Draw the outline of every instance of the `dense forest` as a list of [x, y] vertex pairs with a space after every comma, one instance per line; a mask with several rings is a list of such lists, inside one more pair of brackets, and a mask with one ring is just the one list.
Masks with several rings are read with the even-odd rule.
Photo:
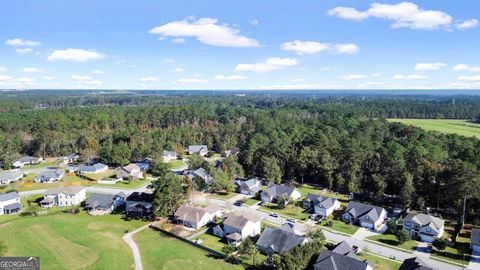
[[480, 112], [480, 98], [462, 97], [439, 97], [401, 97], [325, 96], [324, 97], [256, 94], [251, 96], [201, 95], [140, 96], [132, 95], [84, 95], [60, 97], [56, 95], [37, 96], [30, 93], [21, 99], [17, 96], [7, 95], [0, 99], [0, 161], [7, 163], [24, 154], [49, 157], [79, 152], [88, 160], [99, 158], [103, 162], [113, 165], [120, 165], [146, 157], [158, 155], [163, 150], [176, 150], [181, 153], [188, 144], [206, 143], [212, 151], [221, 151], [234, 145], [241, 149], [238, 160], [247, 175], [254, 175], [278, 182], [296, 181], [313, 183], [341, 192], [351, 192], [360, 197], [379, 198], [385, 194], [394, 195], [406, 205], [419, 209], [427, 207], [450, 209], [458, 214], [463, 202], [463, 197], [467, 196], [467, 220], [480, 224], [480, 140], [453, 135], [443, 135], [396, 123], [389, 123], [384, 118], [449, 118], [476, 119]]

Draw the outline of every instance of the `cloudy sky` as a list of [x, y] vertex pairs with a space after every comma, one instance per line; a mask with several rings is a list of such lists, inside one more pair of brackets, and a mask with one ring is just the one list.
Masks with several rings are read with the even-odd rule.
[[39, 0], [3, 0], [0, 4], [0, 88], [71, 89], [86, 88], [103, 89], [476, 89], [480, 88], [480, 0], [447, 1], [431, 0], [415, 0], [411, 2], [358, 0], [343, 1], [323, 0], [251, 0], [229, 1], [195, 0], [134, 1], [118, 0], [87, 1]]

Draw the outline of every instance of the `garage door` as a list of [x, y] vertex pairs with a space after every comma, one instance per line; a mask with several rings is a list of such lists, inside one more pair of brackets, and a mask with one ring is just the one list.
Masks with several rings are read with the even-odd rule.
[[367, 228], [373, 229], [373, 224], [365, 222], [361, 222], [361, 226]]

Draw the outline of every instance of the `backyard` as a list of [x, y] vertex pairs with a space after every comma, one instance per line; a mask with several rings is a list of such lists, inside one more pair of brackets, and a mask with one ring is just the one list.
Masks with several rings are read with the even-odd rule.
[[36, 174], [27, 174], [23, 179], [23, 180], [12, 183], [8, 185], [0, 186], [0, 190], [15, 190], [20, 192], [23, 191], [54, 188], [62, 186], [74, 186], [79, 185], [86, 186], [95, 184], [96, 182], [83, 179], [75, 175], [67, 175], [63, 177], [61, 181], [56, 182], [52, 183], [37, 183], [32, 180]]
[[26, 216], [22, 217], [18, 215], [12, 216], [0, 216], [0, 223], [2, 232], [0, 239], [7, 247], [5, 256], [40, 256], [41, 269], [132, 269], [133, 259], [130, 249], [121, 239], [126, 229], [131, 229], [142, 226], [143, 222], [139, 221], [124, 221], [120, 215], [90, 216], [83, 211], [76, 215], [63, 213], [57, 209], [49, 209], [49, 215], [36, 217]]
[[[353, 235], [358, 229], [358, 227], [350, 224], [348, 224], [343, 221], [334, 219], [330, 216], [329, 218], [323, 220], [318, 224], [321, 226], [327, 229], [331, 229], [337, 231], [350, 235]], [[332, 226], [329, 226], [330, 221]]]
[[258, 209], [261, 210], [268, 212], [274, 212], [285, 216], [294, 218], [300, 220], [307, 220], [310, 215], [306, 210], [301, 207], [301, 206], [303, 202], [301, 201], [297, 201], [295, 202], [291, 202], [285, 206], [286, 207], [282, 209], [278, 208], [277, 204], [269, 203], [265, 204]]
[[238, 265], [230, 264], [221, 259], [218, 259], [201, 249], [186, 243], [173, 237], [169, 237], [159, 232], [154, 231], [150, 229], [147, 229], [135, 235], [134, 239], [139, 247], [142, 257], [144, 269], [149, 270], [165, 269], [166, 270], [176, 270], [193, 269], [197, 270], [204, 269], [244, 269], [243, 265]]
[[357, 258], [360, 260], [368, 260], [368, 262], [372, 265], [373, 269], [378, 270], [398, 270], [400, 267], [401, 263], [393, 260], [378, 256], [365, 252], [361, 252], [357, 254]]

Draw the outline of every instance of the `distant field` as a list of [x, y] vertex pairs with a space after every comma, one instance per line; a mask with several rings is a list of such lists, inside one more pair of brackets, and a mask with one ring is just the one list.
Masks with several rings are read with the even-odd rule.
[[462, 136], [470, 137], [474, 136], [480, 139], [480, 124], [473, 123], [466, 120], [459, 120], [437, 119], [388, 119], [388, 121], [393, 122], [399, 122], [404, 124], [416, 126], [430, 131], [437, 131], [442, 133], [464, 135]]

